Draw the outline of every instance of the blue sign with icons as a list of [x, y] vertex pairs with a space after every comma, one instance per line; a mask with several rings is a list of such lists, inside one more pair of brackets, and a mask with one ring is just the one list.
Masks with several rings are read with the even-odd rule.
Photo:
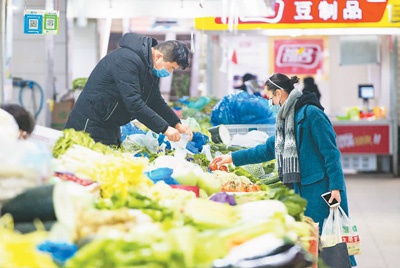
[[27, 34], [43, 34], [43, 16], [42, 12], [38, 11], [30, 10], [31, 11], [26, 10], [28, 11], [24, 14], [24, 33]]

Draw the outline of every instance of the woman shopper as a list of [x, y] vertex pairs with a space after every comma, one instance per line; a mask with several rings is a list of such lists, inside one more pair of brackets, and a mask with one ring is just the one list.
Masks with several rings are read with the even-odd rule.
[[[266, 79], [264, 91], [267, 97], [272, 100], [273, 105], [281, 105], [276, 120], [276, 135], [268, 138], [265, 143], [252, 148], [240, 150], [228, 155], [217, 156], [212, 162], [218, 166], [231, 163], [237, 166], [265, 162], [276, 158], [277, 169], [280, 180], [308, 201], [305, 214], [319, 224], [320, 235], [324, 220], [328, 217], [330, 209], [322, 198], [321, 194], [331, 191], [330, 203], [335, 199], [339, 202], [344, 211], [348, 214], [348, 207], [345, 181], [340, 159], [340, 152], [336, 144], [336, 135], [329, 119], [315, 94], [304, 92], [303, 94], [293, 86], [300, 81], [296, 75], [290, 78], [284, 74], [276, 73]], [[352, 266], [357, 265], [352, 255], [350, 258]]]

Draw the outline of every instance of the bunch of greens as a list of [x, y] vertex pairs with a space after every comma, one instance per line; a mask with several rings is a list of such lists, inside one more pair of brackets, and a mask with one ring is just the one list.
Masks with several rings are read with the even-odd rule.
[[161, 205], [157, 202], [153, 200], [149, 197], [132, 190], [131, 190], [127, 196], [124, 196], [116, 192], [109, 198], [101, 198], [97, 199], [95, 204], [97, 209], [117, 209], [125, 207], [135, 209], [140, 209], [146, 214], [150, 216], [153, 220], [158, 221], [162, 221], [168, 218], [172, 218], [174, 213], [173, 211]]
[[208, 167], [210, 163], [210, 162], [207, 158], [205, 154], [201, 153], [197, 154], [194, 154], [193, 157], [193, 161], [194, 163], [199, 165], [203, 170], [204, 171], [208, 172]]
[[87, 82], [88, 78], [77, 78], [73, 80], [72, 85], [72, 89], [73, 91], [77, 89], [83, 89], [85, 85]]
[[252, 183], [258, 183], [259, 181], [259, 179], [254, 176], [246, 170], [243, 168], [239, 166], [236, 166], [234, 167], [230, 165], [229, 168], [229, 172], [233, 173], [239, 176], [244, 176], [248, 178]]
[[103, 154], [115, 153], [116, 150], [99, 142], [95, 142], [88, 133], [81, 131], [77, 131], [73, 129], [64, 129], [62, 132], [63, 134], [56, 142], [53, 148], [53, 156], [56, 158], [63, 154], [74, 144], [82, 146]]
[[231, 152], [237, 151], [245, 148], [246, 147], [236, 146], [232, 146], [226, 145], [222, 143], [218, 143], [210, 142], [210, 147], [212, 155], [215, 155], [216, 152], [219, 152], [223, 154], [227, 154]]
[[269, 174], [275, 171], [275, 169], [276, 159], [274, 159], [267, 162], [264, 162], [262, 165], [265, 174]]

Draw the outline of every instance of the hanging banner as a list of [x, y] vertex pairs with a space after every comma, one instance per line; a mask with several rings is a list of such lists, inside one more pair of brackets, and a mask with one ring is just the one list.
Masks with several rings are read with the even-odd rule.
[[274, 59], [273, 67], [274, 73], [281, 73], [303, 75], [308, 75], [323, 74], [323, 62], [324, 40], [320, 38], [310, 39], [295, 39], [297, 38], [285, 39], [273, 39], [273, 50], [274, 54], [272, 58]]
[[59, 34], [59, 11], [53, 10], [27, 10], [27, 8], [24, 12], [24, 34], [35, 34], [39, 35], [46, 34]]
[[228, 30], [228, 25], [232, 24], [232, 19], [238, 30], [282, 29], [329, 28], [373, 28], [400, 27], [400, 4], [398, 0], [297, 0], [293, 1], [275, 0], [275, 12], [274, 16], [268, 17], [253, 17], [239, 16], [238, 18], [228, 17], [207, 17], [195, 19], [195, 27], [200, 30]]

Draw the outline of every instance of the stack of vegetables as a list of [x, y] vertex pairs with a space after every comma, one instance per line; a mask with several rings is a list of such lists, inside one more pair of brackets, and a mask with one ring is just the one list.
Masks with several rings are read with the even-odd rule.
[[[188, 155], [183, 159], [176, 157], [173, 151], [165, 151], [152, 159], [142, 156], [134, 156], [137, 152], [129, 152], [95, 143], [87, 134], [64, 129], [63, 134], [54, 147], [54, 164], [56, 187], [54, 191], [54, 204], [58, 221], [57, 226], [49, 235], [41, 238], [55, 237], [54, 232], [63, 234], [65, 242], [79, 246], [77, 252], [62, 265], [68, 267], [230, 267], [249, 260], [262, 258], [265, 263], [273, 263], [270, 257], [280, 254], [285, 260], [284, 264], [289, 267], [295, 260], [297, 267], [308, 267], [314, 258], [307, 251], [314, 226], [303, 220], [306, 201], [282, 184], [271, 179], [276, 179], [273, 161], [264, 165], [269, 177], [261, 179], [255, 177], [245, 169], [228, 165], [225, 170], [214, 170], [209, 166], [210, 160], [203, 154]], [[169, 175], [179, 184], [200, 187], [200, 199], [192, 192], [173, 188], [164, 181], [154, 182], [145, 173], [166, 167], [170, 168], [174, 171]], [[270, 245], [269, 250], [233, 259], [235, 248], [242, 247], [243, 252], [255, 247], [260, 236]], [[289, 249], [298, 253], [299, 259], [293, 260], [285, 255]], [[221, 149], [216, 144], [210, 143], [212, 156]], [[221, 192], [235, 201], [226, 202], [218, 197]], [[0, 242], [0, 248], [9, 251], [4, 242]], [[83, 195], [75, 198], [77, 192]], [[280, 250], [271, 250], [272, 246]]]

